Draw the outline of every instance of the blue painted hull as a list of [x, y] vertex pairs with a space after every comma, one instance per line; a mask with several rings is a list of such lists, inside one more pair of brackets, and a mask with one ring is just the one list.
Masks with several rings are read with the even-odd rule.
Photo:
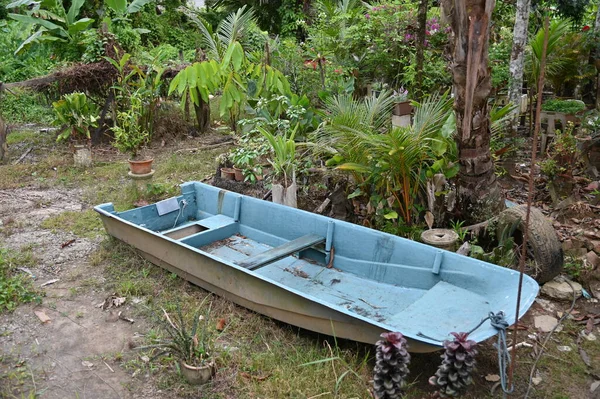
[[[469, 331], [491, 312], [504, 311], [509, 321], [513, 321], [519, 275], [515, 271], [360, 226], [230, 192], [197, 182], [182, 184], [182, 195], [165, 211], [165, 202], [123, 212], [115, 212], [111, 203], [96, 207], [109, 234], [134, 246], [151, 261], [172, 271], [200, 286], [260, 313], [306, 329], [373, 344], [382, 331], [399, 331], [409, 338], [411, 352], [430, 352], [438, 349], [451, 332]], [[525, 275], [521, 301], [521, 316], [528, 310], [540, 289], [534, 280]], [[295, 255], [288, 254], [290, 248], [307, 236], [323, 238], [322, 242], [301, 250]], [[481, 342], [497, 332], [487, 321], [470, 338]], [[250, 263], [256, 264], [255, 271], [247, 268]]]

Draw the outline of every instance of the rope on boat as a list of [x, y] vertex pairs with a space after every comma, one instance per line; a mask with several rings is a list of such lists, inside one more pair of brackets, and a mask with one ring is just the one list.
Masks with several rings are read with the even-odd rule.
[[498, 352], [498, 363], [501, 387], [504, 394], [511, 394], [514, 390], [514, 384], [510, 383], [510, 387], [507, 387], [507, 367], [510, 363], [510, 356], [507, 345], [506, 338], [506, 331], [509, 326], [508, 322], [506, 321], [504, 313], [501, 311], [495, 314], [491, 311], [488, 317], [492, 326], [498, 330], [498, 340], [496, 344], [494, 344]]
[[[514, 384], [507, 388], [507, 368], [510, 363], [510, 354], [508, 350], [506, 336], [506, 331], [509, 325], [505, 318], [505, 314], [502, 310], [497, 313], [491, 312], [467, 333], [469, 335], [479, 328], [488, 320], [490, 320], [491, 325], [498, 330], [498, 341], [494, 345], [498, 352], [498, 363], [501, 387], [505, 395], [514, 392]], [[420, 332], [416, 335], [431, 340], [439, 342], [443, 342], [443, 341], [426, 335]]]
[[173, 228], [175, 228], [177, 224], [179, 218], [183, 212], [183, 211], [187, 205], [187, 201], [184, 199], [182, 199], [179, 203], [179, 210], [173, 226]]

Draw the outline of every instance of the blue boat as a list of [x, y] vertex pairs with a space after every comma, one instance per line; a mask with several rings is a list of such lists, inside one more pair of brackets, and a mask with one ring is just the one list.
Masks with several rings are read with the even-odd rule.
[[[139, 208], [117, 213], [109, 202], [95, 207], [108, 233], [136, 248], [148, 260], [203, 288], [259, 313], [308, 330], [367, 343], [375, 343], [382, 332], [399, 331], [407, 337], [410, 352], [432, 352], [441, 348], [441, 342], [452, 332], [468, 332], [491, 312], [503, 311], [508, 321], [513, 322], [519, 274], [515, 271], [364, 227], [235, 193], [197, 182], [181, 184], [182, 195]], [[538, 284], [528, 276], [524, 276], [519, 318], [530, 308], [538, 292]], [[496, 334], [497, 330], [488, 321], [469, 336], [478, 343]]]

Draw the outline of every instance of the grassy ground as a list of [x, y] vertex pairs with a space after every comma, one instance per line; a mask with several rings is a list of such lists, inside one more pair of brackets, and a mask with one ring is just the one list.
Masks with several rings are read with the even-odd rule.
[[[179, 397], [228, 398], [369, 398], [374, 347], [318, 335], [256, 314], [198, 288], [170, 273], [145, 261], [130, 247], [106, 237], [100, 247], [88, 260], [97, 270], [103, 270], [105, 282], [76, 275], [68, 277], [77, 282], [77, 292], [93, 289], [100, 284], [120, 295], [141, 300], [133, 317], [146, 319], [151, 326], [145, 335], [145, 344], [164, 334], [158, 315], [162, 307], [171, 313], [179, 303], [189, 315], [208, 297], [203, 306], [211, 309], [208, 318], [209, 333], [218, 367], [217, 378], [209, 385], [200, 388], [188, 386], [178, 374], [176, 363], [169, 357], [154, 358], [154, 352], [136, 350], [106, 354], [136, 378], [148, 374], [157, 388]], [[70, 211], [46, 219], [41, 227], [51, 230], [66, 230], [80, 237], [104, 236], [99, 220], [90, 207], [98, 203], [113, 202], [119, 210], [131, 208], [138, 200], [151, 201], [175, 195], [181, 182], [202, 179], [214, 171], [214, 158], [226, 148], [191, 154], [185, 151], [177, 154], [174, 148], [154, 148], [156, 172], [151, 185], [133, 183], [125, 177], [127, 166], [124, 158], [106, 148], [96, 152], [94, 168], [84, 170], [72, 167], [69, 149], [55, 144], [51, 135], [28, 131], [17, 131], [9, 135], [11, 160], [15, 160], [30, 147], [34, 146], [31, 156], [22, 163], [0, 167], [0, 191], [30, 186], [41, 188], [77, 188], [89, 206], [80, 212]], [[585, 397], [591, 376], [600, 374], [600, 347], [597, 342], [580, 340], [579, 345], [591, 359], [591, 367], [585, 365], [578, 351], [577, 337], [583, 326], [567, 321], [562, 332], [556, 334], [539, 366], [542, 382], [530, 397], [556, 399]], [[413, 356], [408, 398], [426, 398], [433, 392], [426, 382], [439, 363], [439, 354]], [[485, 380], [487, 374], [497, 374], [496, 353], [489, 342], [483, 344], [475, 377], [475, 385], [466, 397], [473, 398], [501, 397], [496, 389], [496, 395], [489, 394], [494, 384]], [[515, 397], [523, 397], [532, 363], [532, 349], [520, 349], [516, 378], [517, 385]], [[28, 374], [2, 380], [11, 385], [28, 378]], [[25, 248], [17, 263], [27, 265], [30, 261]], [[571, 352], [558, 352], [559, 345], [572, 346]], [[225, 322], [223, 331], [216, 330], [223, 318]], [[559, 309], [565, 310], [569, 304], [558, 304]]]

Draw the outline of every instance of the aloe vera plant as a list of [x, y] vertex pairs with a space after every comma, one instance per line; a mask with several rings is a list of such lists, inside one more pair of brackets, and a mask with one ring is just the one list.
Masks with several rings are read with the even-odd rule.
[[162, 307], [162, 321], [169, 338], [158, 338], [154, 339], [152, 344], [144, 346], [138, 347], [139, 350], [152, 349], [156, 348], [161, 350], [154, 358], [170, 353], [179, 360], [191, 365], [200, 366], [212, 360], [210, 342], [207, 329], [208, 317], [212, 308], [210, 304], [203, 316], [201, 313], [201, 309], [208, 297], [207, 296], [194, 313], [191, 324], [187, 321], [183, 314], [180, 304], [177, 302], [175, 316], [174, 318]]

